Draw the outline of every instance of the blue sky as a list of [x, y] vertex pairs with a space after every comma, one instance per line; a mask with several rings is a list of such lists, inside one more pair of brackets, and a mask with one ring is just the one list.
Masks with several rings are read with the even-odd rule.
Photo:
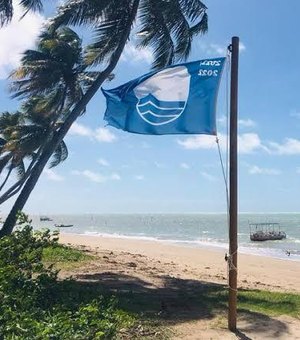
[[[279, 0], [254, 1], [241, 1], [237, 0], [217, 1], [207, 0], [209, 23], [208, 34], [195, 40], [190, 60], [194, 60], [223, 55], [232, 35], [241, 36], [239, 100], [239, 211], [244, 212], [284, 212], [299, 211], [300, 170], [300, 83], [300, 47], [298, 43], [300, 28], [299, 16], [300, 4], [298, 0], [290, 0], [284, 7]], [[106, 128], [103, 119], [105, 108], [104, 96], [99, 92], [88, 106], [87, 113], [76, 122], [66, 139], [70, 154], [67, 161], [55, 169], [45, 171], [26, 206], [26, 210], [31, 213], [107, 213], [158, 212], [171, 213], [224, 212], [226, 208], [225, 191], [216, 145], [212, 136], [145, 136], [133, 135], [110, 128]], [[11, 69], [18, 65], [19, 55], [25, 48], [32, 47], [44, 17], [39, 15], [31, 14], [22, 21], [15, 20], [11, 26], [0, 31], [0, 92], [1, 110], [15, 110], [19, 104], [9, 98], [6, 76]], [[138, 51], [130, 44], [127, 48], [115, 72], [117, 76], [113, 82], [105, 84], [105, 88], [112, 88], [149, 71], [151, 60], [151, 50]], [[224, 156], [226, 141], [226, 100], [225, 77], [223, 77], [218, 100], [218, 129]], [[1, 212], [8, 211], [12, 202], [8, 202], [1, 207]], [[53, 9], [47, 8], [47, 15]]]

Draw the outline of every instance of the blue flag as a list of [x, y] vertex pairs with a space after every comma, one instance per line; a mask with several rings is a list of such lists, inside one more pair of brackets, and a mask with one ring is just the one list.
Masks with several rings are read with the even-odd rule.
[[216, 104], [218, 89], [225, 60], [225, 58], [213, 58], [168, 67], [156, 72], [149, 73], [127, 83], [114, 89], [108, 90], [102, 89], [107, 101], [107, 107], [104, 118], [111, 126], [133, 133], [157, 135], [170, 134], [205, 134], [216, 135]]

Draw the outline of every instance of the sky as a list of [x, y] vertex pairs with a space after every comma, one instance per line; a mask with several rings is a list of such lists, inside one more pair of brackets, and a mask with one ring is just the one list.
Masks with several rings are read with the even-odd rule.
[[[298, 43], [300, 33], [300, 1], [290, 0], [283, 6], [280, 0], [251, 1], [229, 0], [206, 0], [209, 23], [209, 29], [207, 34], [194, 40], [190, 61], [212, 57], [224, 56], [231, 37], [235, 35], [241, 38], [239, 84], [239, 212], [299, 212], [300, 166], [300, 47]], [[99, 91], [88, 106], [87, 111], [72, 127], [65, 140], [69, 150], [69, 157], [64, 163], [53, 169], [45, 169], [25, 208], [28, 213], [43, 214], [121, 213], [220, 213], [226, 211], [226, 195], [220, 162], [214, 137], [185, 135], [171, 136], [147, 136], [131, 134], [105, 126], [103, 115], [106, 107], [104, 97]], [[0, 111], [12, 111], [18, 108], [19, 103], [9, 97], [7, 76], [12, 69], [18, 66], [22, 52], [28, 48], [33, 48], [37, 36], [46, 17], [52, 14], [53, 8], [49, 6], [43, 14], [29, 14], [21, 21], [17, 19], [19, 8], [15, 19], [9, 26], [0, 30]], [[116, 78], [111, 82], [104, 84], [104, 88], [113, 88], [150, 71], [152, 57], [151, 50], [138, 51], [130, 41], [115, 71]], [[226, 73], [225, 71], [219, 93], [217, 109], [218, 133], [224, 161], [226, 158], [226, 120], [227, 108]], [[12, 199], [1, 206], [0, 211], [6, 213], [13, 203]], [[79, 34], [84, 38], [87, 34], [79, 30]]]

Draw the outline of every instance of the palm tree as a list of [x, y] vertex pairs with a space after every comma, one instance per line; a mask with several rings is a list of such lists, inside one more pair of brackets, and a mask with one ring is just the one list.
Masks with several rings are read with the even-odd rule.
[[16, 150], [12, 151], [15, 149], [13, 140], [16, 138], [16, 133], [15, 129], [22, 121], [22, 116], [20, 112], [16, 112], [12, 114], [8, 112], [4, 112], [0, 117], [0, 174], [3, 174], [4, 170], [7, 169], [7, 172], [5, 176], [3, 181], [0, 186], [0, 191], [3, 189], [9, 178], [13, 170], [16, 170], [19, 178], [24, 176], [25, 169], [23, 159], [20, 153]]
[[[11, 186], [5, 193], [0, 196], [0, 203], [2, 203], [17, 193], [21, 188], [42, 150], [46, 140], [52, 135], [52, 131], [60, 127], [60, 122], [53, 124], [53, 115], [49, 109], [49, 105], [53, 100], [53, 98], [44, 99], [46, 98], [33, 97], [22, 105], [22, 110], [14, 113], [3, 112], [0, 118], [0, 131], [1, 135], [0, 144], [0, 174], [7, 168], [7, 172], [3, 182], [0, 187], [0, 191], [3, 189], [7, 181], [13, 170], [17, 170], [18, 181]], [[61, 141], [52, 156], [50, 167], [56, 166], [66, 159], [68, 155], [68, 151], [65, 142]], [[25, 167], [26, 159], [28, 164], [27, 169]]]
[[[94, 41], [85, 49], [84, 58], [84, 66], [90, 69], [98, 67], [102, 70], [94, 75], [94, 79], [85, 86], [81, 96], [70, 102], [70, 110], [59, 130], [47, 144], [44, 150], [6, 220], [0, 234], [10, 233], [15, 223], [18, 210], [22, 210], [42, 171], [57, 146], [63, 139], [78, 116], [82, 114], [88, 104], [105, 80], [109, 78], [117, 64], [126, 45], [131, 37], [138, 47], [143, 48], [148, 47], [152, 48], [154, 57], [153, 68], [157, 69], [187, 58], [191, 50], [192, 39], [199, 34], [205, 33], [207, 29], [207, 21], [206, 6], [199, 0], [109, 0], [69, 0], [59, 8], [58, 13], [51, 21], [47, 32], [50, 36], [61, 29], [59, 28], [66, 25], [86, 25], [93, 29]], [[16, 96], [30, 96], [31, 91], [36, 94], [45, 92], [46, 88], [44, 83], [41, 90], [31, 83], [36, 81], [39, 71], [36, 74], [36, 78], [31, 71], [28, 75], [26, 65], [23, 60], [20, 73], [21, 79], [17, 84]], [[45, 79], [47, 70], [41, 70]], [[25, 83], [21, 81], [26, 74]], [[75, 75], [73, 80], [78, 80]], [[72, 67], [71, 73], [75, 70]], [[51, 81], [51, 86], [55, 85]]]

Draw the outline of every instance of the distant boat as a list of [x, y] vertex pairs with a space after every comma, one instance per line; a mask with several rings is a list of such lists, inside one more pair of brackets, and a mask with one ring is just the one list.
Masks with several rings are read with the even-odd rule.
[[52, 221], [52, 219], [46, 216], [40, 216], [40, 221]]
[[286, 234], [285, 232], [280, 230], [281, 227], [279, 223], [249, 223], [250, 231], [250, 240], [253, 241], [258, 241], [277, 240], [281, 240], [286, 238]]
[[60, 228], [74, 227], [73, 226], [72, 224], [68, 225], [62, 224], [56, 224], [53, 226]]

